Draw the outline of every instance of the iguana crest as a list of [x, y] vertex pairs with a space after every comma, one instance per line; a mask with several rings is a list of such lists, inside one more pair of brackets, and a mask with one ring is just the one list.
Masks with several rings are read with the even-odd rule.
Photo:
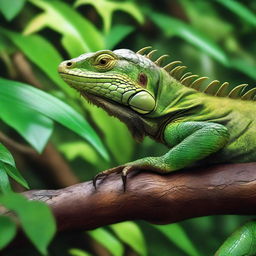
[[[247, 90], [249, 84], [242, 84], [238, 85], [234, 88], [230, 89], [228, 82], [221, 83], [220, 81], [216, 80], [211, 81], [203, 90], [200, 86], [203, 82], [209, 78], [207, 77], [200, 77], [190, 72], [184, 72], [187, 67], [183, 65], [181, 61], [173, 61], [162, 67], [163, 60], [169, 56], [167, 55], [162, 55], [154, 61], [156, 65], [166, 70], [171, 76], [177, 80], [182, 84], [187, 87], [191, 88], [209, 95], [220, 97], [227, 97], [231, 98], [236, 99], [236, 98], [244, 100], [256, 100], [256, 88], [254, 88]], [[153, 61], [152, 57], [157, 50], [151, 50], [148, 54], [144, 54], [153, 47], [149, 46], [143, 48], [136, 52], [136, 53], [144, 56]]]

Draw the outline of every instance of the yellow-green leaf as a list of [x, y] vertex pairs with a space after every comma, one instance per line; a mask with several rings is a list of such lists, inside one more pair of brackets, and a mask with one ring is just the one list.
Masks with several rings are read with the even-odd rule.
[[94, 6], [94, 7], [102, 18], [103, 20], [104, 27], [104, 31], [108, 33], [110, 29], [112, 20], [113, 13], [116, 11], [121, 11], [125, 12], [129, 14], [134, 18], [141, 24], [144, 22], [144, 17], [137, 5], [134, 2], [126, 1], [121, 2], [105, 0], [96, 0], [98, 1], [92, 0], [77, 0], [75, 3], [75, 7], [77, 7], [81, 5], [89, 5], [87, 4]]

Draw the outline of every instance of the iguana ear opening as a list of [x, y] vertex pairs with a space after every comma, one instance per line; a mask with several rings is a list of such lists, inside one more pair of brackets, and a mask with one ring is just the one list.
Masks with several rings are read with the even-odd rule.
[[146, 88], [148, 79], [147, 80], [147, 75], [143, 73], [140, 73], [138, 77], [138, 81], [141, 86], [145, 88]]
[[129, 105], [132, 109], [141, 114], [147, 114], [153, 111], [156, 103], [154, 98], [149, 92], [145, 91], [139, 91], [139, 92], [132, 96], [129, 100]]

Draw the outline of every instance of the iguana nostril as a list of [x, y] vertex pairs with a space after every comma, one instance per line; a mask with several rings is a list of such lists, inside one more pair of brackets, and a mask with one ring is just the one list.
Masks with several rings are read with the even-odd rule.
[[67, 62], [66, 65], [67, 67], [71, 67], [73, 63], [71, 62]]

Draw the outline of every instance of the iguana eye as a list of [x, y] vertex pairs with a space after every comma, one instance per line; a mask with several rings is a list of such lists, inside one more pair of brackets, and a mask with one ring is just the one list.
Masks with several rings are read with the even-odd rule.
[[94, 62], [94, 64], [96, 68], [101, 70], [104, 71], [112, 69], [116, 61], [116, 59], [112, 56], [108, 54], [102, 54], [98, 56], [97, 56]]
[[103, 58], [99, 60], [99, 64], [104, 65], [106, 65], [108, 61], [108, 59], [104, 58]]

